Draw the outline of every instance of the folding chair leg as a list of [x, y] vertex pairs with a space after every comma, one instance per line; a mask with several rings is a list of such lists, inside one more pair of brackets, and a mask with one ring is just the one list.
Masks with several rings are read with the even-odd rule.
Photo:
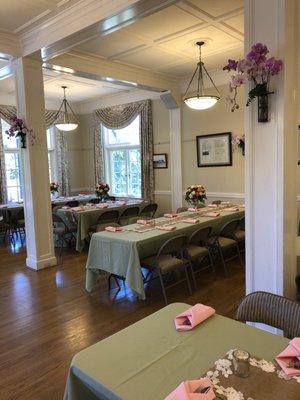
[[214, 261], [210, 251], [209, 249], [209, 256], [210, 264], [214, 275], [216, 278], [216, 273]]
[[185, 272], [187, 283], [189, 294], [192, 294], [192, 290], [190, 280], [188, 274], [188, 267], [189, 266], [185, 265]]
[[192, 263], [188, 264], [190, 265], [190, 268], [193, 282], [194, 286], [195, 289], [199, 288], [198, 287], [195, 277], [195, 275]]
[[166, 290], [165, 289], [163, 280], [162, 275], [159, 269], [158, 270], [158, 274], [162, 290], [164, 299], [167, 306], [168, 304], [166, 293]]
[[237, 245], [237, 250], [240, 263], [240, 264], [243, 269], [244, 265], [241, 254], [240, 249], [238, 243]]
[[219, 249], [218, 247], [220, 256], [222, 262], [225, 275], [229, 274], [228, 273], [228, 272], [225, 261], [222, 250], [219, 246]]

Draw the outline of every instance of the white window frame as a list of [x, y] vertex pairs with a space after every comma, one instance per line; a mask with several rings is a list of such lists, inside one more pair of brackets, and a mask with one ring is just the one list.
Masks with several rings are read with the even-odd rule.
[[[23, 168], [23, 164], [22, 153], [19, 147], [11, 148], [8, 149], [4, 148], [4, 144], [3, 146], [5, 174], [6, 177], [6, 174], [5, 154], [17, 154], [19, 158], [19, 179], [20, 185], [9, 186], [7, 182], [6, 183], [6, 189], [7, 201], [10, 202], [9, 197], [8, 189], [11, 188], [19, 188], [20, 197], [16, 201], [19, 202], [23, 201], [24, 185], [24, 180], [23, 182], [24, 177]], [[2, 118], [0, 121], [1, 133], [3, 138], [5, 134], [6, 136], [5, 130], [3, 127], [3, 121], [5, 122]], [[17, 147], [18, 145], [19, 139], [17, 139]]]
[[119, 196], [121, 195], [113, 192], [112, 183], [111, 155], [111, 152], [116, 151], [125, 151], [126, 161], [125, 165], [126, 171], [125, 173], [126, 177], [126, 183], [127, 193], [120, 197], [131, 198], [141, 198], [141, 187], [140, 190], [140, 195], [135, 195], [128, 193], [129, 189], [129, 176], [128, 172], [129, 160], [129, 150], [139, 150], [141, 155], [141, 144], [136, 145], [124, 144], [106, 144], [105, 131], [110, 128], [107, 128], [102, 124], [102, 135], [104, 159], [104, 165], [105, 179], [111, 188], [110, 195], [115, 196]]

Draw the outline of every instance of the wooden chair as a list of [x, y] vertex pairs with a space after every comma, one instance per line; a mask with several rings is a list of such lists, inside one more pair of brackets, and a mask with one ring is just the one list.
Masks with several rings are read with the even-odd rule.
[[142, 217], [147, 217], [154, 218], [156, 212], [158, 207], [158, 204], [154, 203], [146, 205], [140, 212], [139, 215]]
[[180, 213], [188, 211], [188, 208], [186, 207], [179, 207], [176, 212], [176, 213]]
[[60, 241], [60, 255], [62, 254], [62, 250], [63, 248], [64, 242], [68, 244], [70, 247], [73, 237], [76, 241], [76, 237], [75, 233], [77, 232], [77, 227], [73, 226], [68, 226], [65, 222], [60, 216], [55, 213], [52, 213], [53, 229], [53, 234], [57, 236]]
[[[163, 277], [168, 277], [170, 273], [180, 269], [184, 269], [185, 273], [185, 278], [187, 282], [189, 292], [191, 295], [192, 291], [188, 271], [190, 268], [194, 283], [195, 283], [195, 279], [194, 274], [190, 261], [184, 257], [184, 253], [186, 249], [187, 237], [183, 235], [179, 235], [172, 238], [168, 240], [162, 245], [157, 254], [153, 256], [147, 257], [141, 260], [141, 266], [147, 269], [152, 273], [157, 273], [160, 283], [164, 299], [166, 304], [168, 304], [166, 293], [166, 289], [174, 285], [165, 286]], [[174, 283], [178, 284], [179, 282]], [[150, 282], [146, 280], [146, 282]]]
[[[219, 234], [217, 240], [217, 245], [219, 253], [223, 266], [225, 273], [227, 272], [226, 262], [238, 257], [242, 267], [244, 266], [238, 242], [235, 238], [235, 232], [239, 224], [239, 220], [232, 220], [224, 225]], [[227, 258], [226, 255], [230, 252], [230, 257]]]
[[134, 217], [138, 216], [140, 211], [139, 207], [129, 207], [131, 208], [127, 208], [120, 214], [118, 222], [121, 226], [124, 226], [129, 224], [131, 218]]
[[278, 329], [283, 330], [285, 337], [289, 338], [300, 337], [300, 305], [293, 301], [284, 297], [270, 293], [260, 291], [258, 292], [254, 292], [246, 296], [240, 303], [236, 312], [235, 319], [242, 322], [249, 322], [262, 323]]
[[117, 210], [110, 210], [102, 213], [98, 218], [95, 224], [91, 225], [89, 228], [89, 232], [93, 233], [100, 230], [97, 228], [103, 225], [109, 226], [106, 224], [116, 223], [118, 222], [119, 216], [119, 211]]
[[201, 270], [211, 268], [215, 275], [215, 270], [213, 258], [211, 254], [210, 249], [208, 245], [208, 239], [211, 233], [212, 229], [210, 226], [205, 228], [201, 228], [192, 233], [188, 241], [186, 250], [187, 258], [190, 259], [192, 265], [192, 269], [194, 264], [201, 266], [205, 259], [208, 259], [209, 263], [204, 266]]

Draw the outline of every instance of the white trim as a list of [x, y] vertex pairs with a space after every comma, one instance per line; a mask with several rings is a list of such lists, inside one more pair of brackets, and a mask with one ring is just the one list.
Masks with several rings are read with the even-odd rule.
[[47, 254], [43, 256], [40, 256], [38, 259], [33, 256], [34, 255], [29, 255], [26, 259], [26, 266], [31, 269], [38, 270], [54, 266], [58, 263], [57, 262], [56, 257], [51, 255], [52, 254]]

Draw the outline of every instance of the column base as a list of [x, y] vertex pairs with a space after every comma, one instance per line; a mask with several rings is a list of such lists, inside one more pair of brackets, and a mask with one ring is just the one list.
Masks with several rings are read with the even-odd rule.
[[37, 258], [34, 256], [28, 256], [26, 259], [26, 266], [29, 268], [36, 270], [44, 269], [50, 267], [57, 265], [57, 260], [55, 256], [51, 255], [43, 256], [39, 258]]

